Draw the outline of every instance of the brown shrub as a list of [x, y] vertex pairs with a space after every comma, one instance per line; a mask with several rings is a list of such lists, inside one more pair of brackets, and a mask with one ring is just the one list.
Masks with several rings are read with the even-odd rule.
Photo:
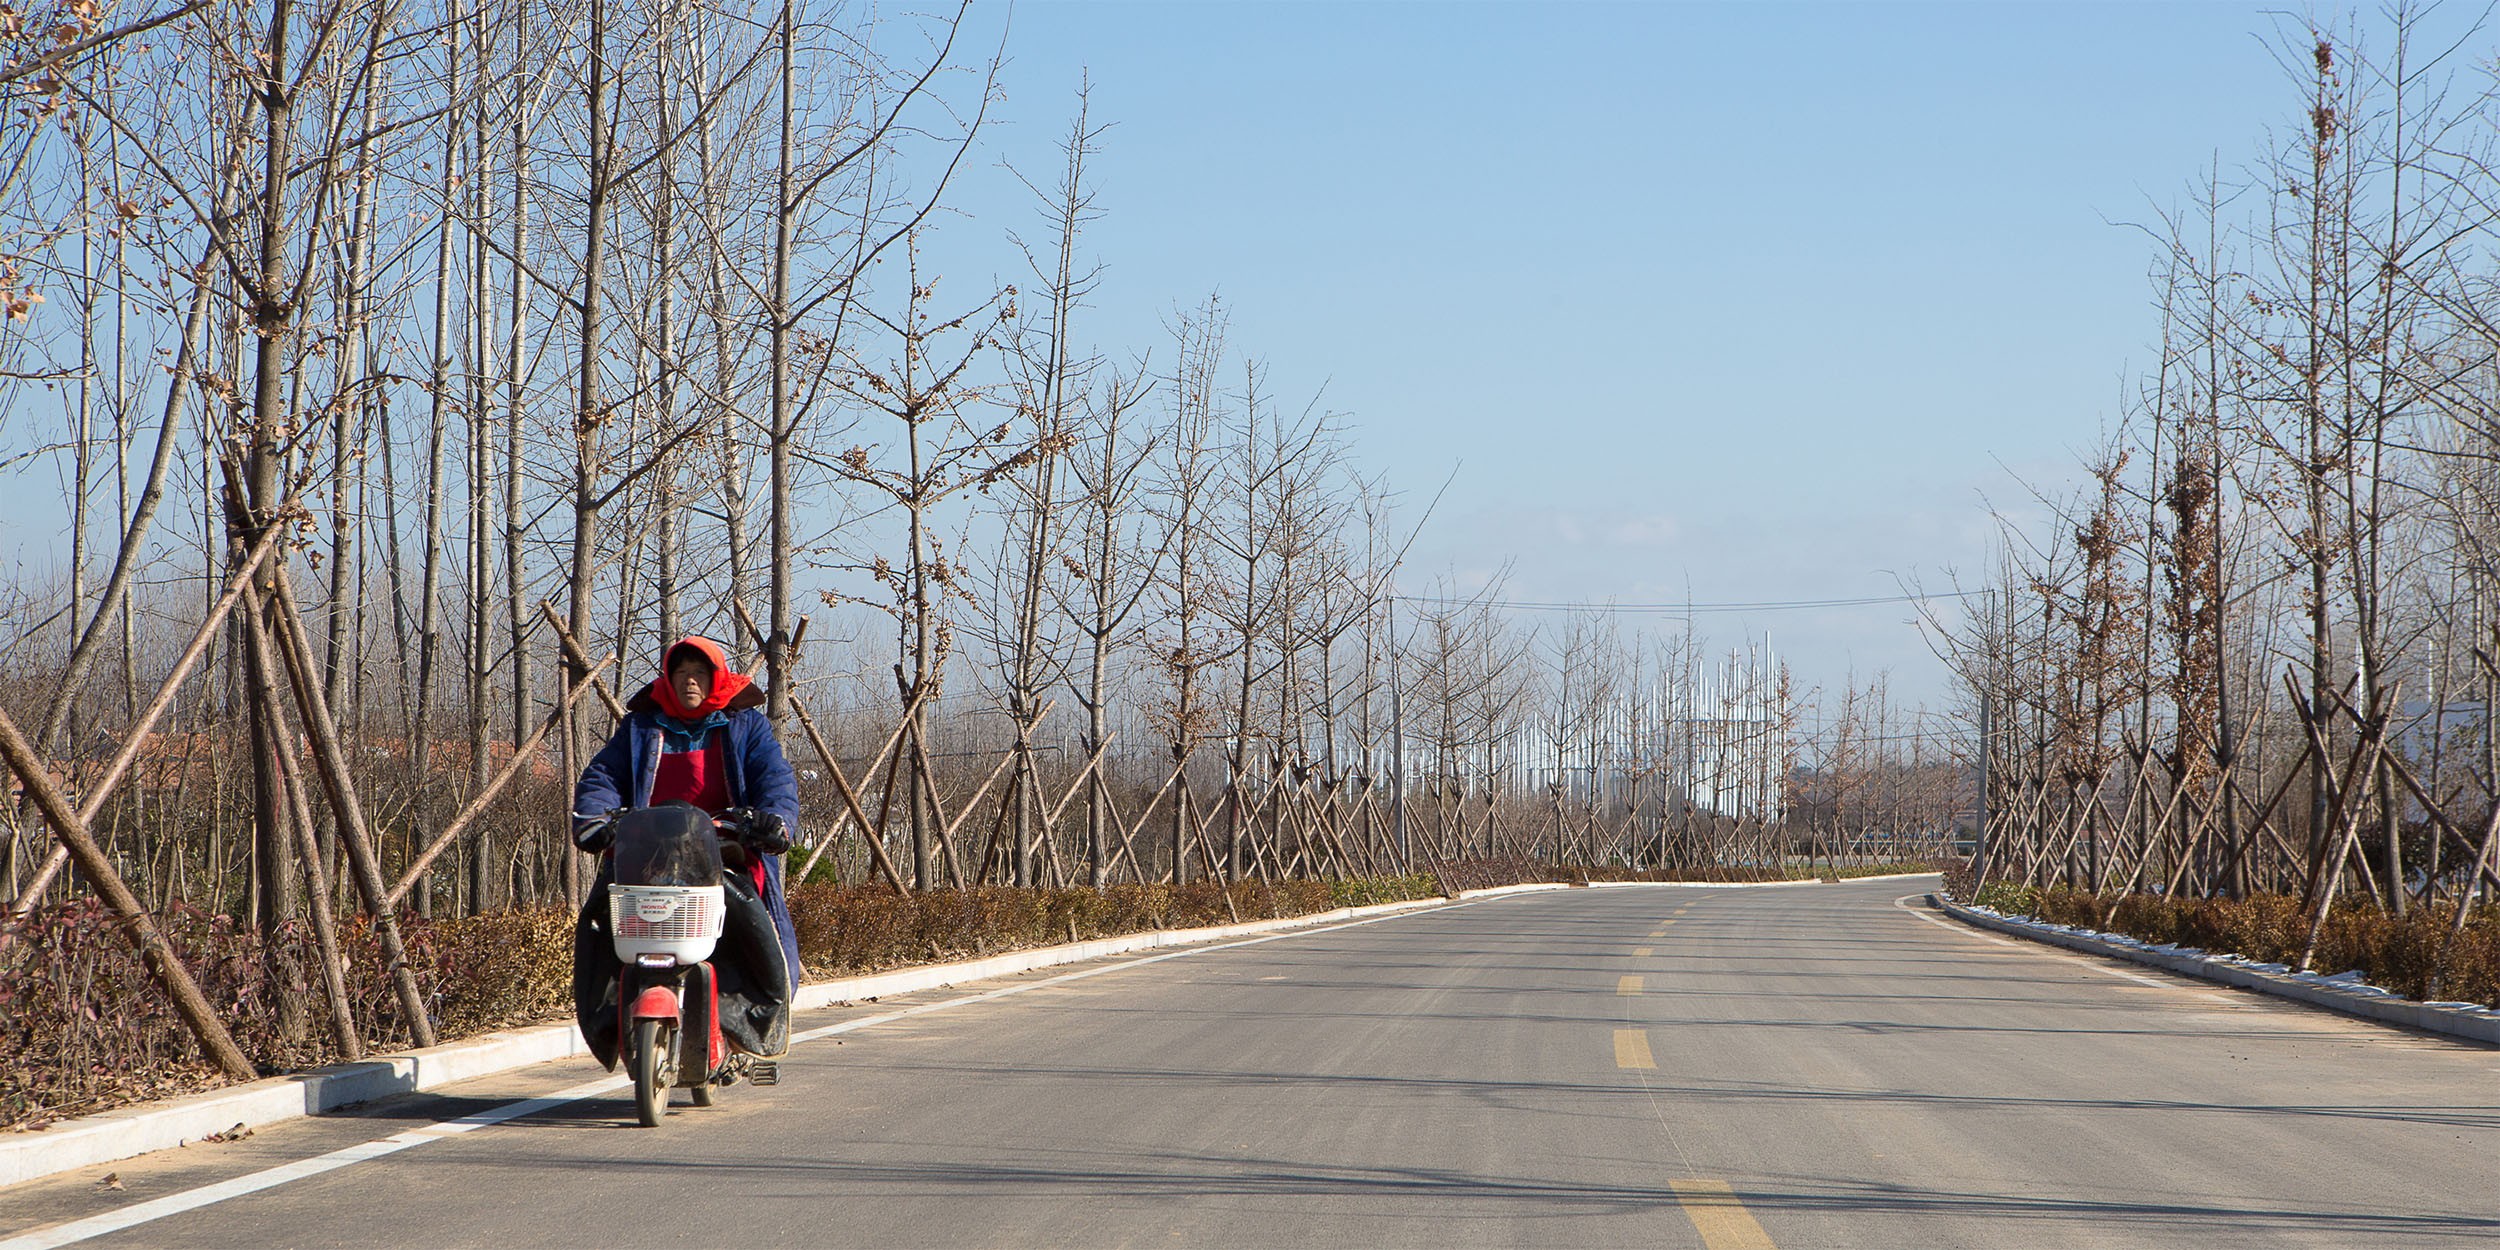
[[1440, 896], [1439, 883], [1430, 873], [1416, 873], [1399, 876], [1336, 879], [1328, 883], [1334, 906], [1349, 907], [1412, 901]]
[[2185, 918], [2178, 901], [2162, 895], [2138, 893], [2121, 897], [2109, 910], [2108, 926], [2114, 930], [2152, 943], [2170, 945], [2180, 942]]
[[[0, 1129], [223, 1084], [99, 901], [79, 898], [33, 912], [0, 962]], [[1341, 906], [1429, 897], [1438, 891], [1432, 878], [1419, 875], [1339, 881], [1115, 886], [1106, 888], [933, 890], [906, 897], [880, 887], [805, 884], [790, 891], [789, 903], [805, 964], [817, 971], [855, 971], [1164, 928], [1191, 928], [1328, 911]], [[432, 921], [401, 917], [404, 948], [440, 1038], [450, 1039], [569, 1013], [573, 915], [541, 909]], [[178, 906], [157, 920], [246, 1055], [264, 1072], [299, 1070], [337, 1061], [316, 945], [307, 927], [293, 923], [268, 940], [220, 915]], [[381, 1052], [408, 1046], [411, 1034], [370, 924], [360, 917], [341, 917], [348, 997], [368, 1050]]]
[[1515, 856], [1453, 860], [1439, 867], [1436, 872], [1442, 894], [1453, 897], [1466, 890], [1498, 888], [1512, 885], [1551, 882], [1584, 883], [1587, 878], [1580, 870]]
[[1428, 877], [1400, 877], [1341, 882], [1310, 881], [1162, 884], [1032, 890], [998, 886], [921, 891], [905, 897], [882, 886], [807, 883], [789, 891], [789, 903], [803, 961], [811, 971], [848, 972], [1159, 929], [1197, 928], [1250, 920], [1306, 915], [1363, 902], [1399, 901], [1432, 895]]
[[[75, 899], [31, 913], [0, 965], [0, 1128], [222, 1084], [102, 903]], [[316, 945], [306, 925], [291, 922], [267, 940], [229, 918], [178, 905], [156, 920], [245, 1055], [263, 1072], [297, 1070], [339, 1061]], [[437, 921], [405, 916], [400, 921], [409, 963], [441, 1037], [450, 1038], [544, 1018], [569, 1008], [571, 917], [557, 912], [519, 912]], [[349, 1002], [367, 1050], [385, 1051], [409, 1045], [410, 1032], [371, 925], [360, 917], [342, 920], [340, 936]]]
[[[2157, 944], [2171, 944], [2277, 964], [2295, 963], [2307, 938], [2308, 916], [2297, 896], [2268, 894], [2239, 899], [2176, 898], [2144, 893], [2104, 897], [2058, 887], [2040, 889], [1991, 882], [1980, 901], [2010, 914], [2029, 914], [2041, 920], [2121, 934]], [[2484, 905], [2451, 937], [2455, 913], [2449, 908], [2416, 908], [2400, 919], [2371, 906], [2334, 910], [2321, 930], [2312, 966], [2326, 973], [2358, 971], [2367, 982], [2412, 999], [2430, 997], [2500, 1006], [2500, 906]]]
[[2444, 967], [2439, 993], [2445, 999], [2500, 1005], [2500, 907], [2479, 907], [2464, 931], [2456, 935]]
[[1975, 902], [1978, 897], [1979, 887], [1975, 870], [1975, 860], [1961, 859], [1944, 866], [1942, 888], [1944, 893], [1956, 899]]
[[2241, 899], [2194, 900], [2179, 924], [2179, 943], [2215, 953], [2235, 953], [2261, 962], [2282, 963], [2296, 960], [2306, 939], [2306, 921], [2299, 899], [2285, 895], [2264, 894]]
[[[1620, 865], [1597, 865], [1582, 869], [1547, 866], [1547, 880], [1630, 882], [1685, 882], [1730, 883], [1776, 881], [1788, 879], [1779, 867], [1756, 865], [1702, 865], [1662, 869], [1633, 869]], [[1885, 866], [1881, 871], [1892, 871], [1891, 866]]]
[[438, 1034], [449, 1038], [491, 1031], [570, 1012], [572, 1001], [572, 949], [574, 918], [563, 911], [544, 910], [496, 913], [430, 924], [434, 998], [430, 1004]]
[[[2333, 913], [2322, 931], [2315, 966], [2322, 971], [2360, 970], [2369, 982], [2399, 994], [2418, 999], [2432, 996], [2476, 1002], [2500, 1002], [2500, 982], [2495, 982], [2491, 957], [2500, 947], [2500, 915], [2485, 907], [2451, 943], [2452, 908], [2415, 908], [2401, 919], [2375, 909]], [[2441, 964], [2443, 951], [2448, 955], [2446, 967]]]

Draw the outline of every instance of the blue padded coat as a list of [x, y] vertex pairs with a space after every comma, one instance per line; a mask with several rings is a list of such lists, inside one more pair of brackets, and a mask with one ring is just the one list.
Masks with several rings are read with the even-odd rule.
[[[795, 840], [801, 829], [797, 781], [768, 718], [760, 709], [762, 694], [750, 688], [731, 703], [729, 724], [715, 731], [723, 748], [730, 803], [778, 814]], [[578, 780], [572, 811], [578, 821], [623, 808], [648, 806], [665, 741], [658, 708], [645, 690], [628, 702], [628, 715]], [[795, 934], [785, 901], [783, 855], [761, 855], [767, 886], [760, 892], [779, 932], [794, 981], [800, 966]]]

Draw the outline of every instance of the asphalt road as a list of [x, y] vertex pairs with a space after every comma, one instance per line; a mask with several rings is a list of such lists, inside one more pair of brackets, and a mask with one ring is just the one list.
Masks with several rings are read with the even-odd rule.
[[1976, 932], [1897, 901], [1931, 880], [1745, 889], [1642, 887], [1519, 895], [1245, 943], [1102, 963], [812, 1014], [802, 1029], [847, 1028], [798, 1046], [777, 1088], [726, 1090], [720, 1105], [636, 1129], [627, 1092], [528, 1104], [604, 1077], [587, 1062], [551, 1065], [461, 1087], [0, 1191], [0, 1250], [121, 1212], [162, 1213], [79, 1244], [221, 1246], [1541, 1246], [1740, 1247], [2492, 1245], [2500, 1238], [2500, 1053]]

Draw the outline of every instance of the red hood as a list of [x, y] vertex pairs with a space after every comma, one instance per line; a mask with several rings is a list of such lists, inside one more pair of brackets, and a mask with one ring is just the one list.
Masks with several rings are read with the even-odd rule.
[[[682, 720], [695, 721], [726, 708], [742, 694], [751, 694], [752, 680], [748, 675], [734, 671], [723, 648], [711, 639], [690, 635], [664, 649], [661, 659], [661, 673], [645, 691], [660, 711]], [[691, 707], [682, 704], [667, 677], [670, 662], [682, 649], [694, 649], [713, 665], [714, 676], [710, 693], [701, 703]]]

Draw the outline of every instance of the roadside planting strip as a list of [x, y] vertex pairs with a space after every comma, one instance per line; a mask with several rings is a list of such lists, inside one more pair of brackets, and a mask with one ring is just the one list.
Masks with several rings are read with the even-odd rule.
[[[2467, 1002], [2418, 1002], [2375, 987], [2334, 978], [2295, 973], [2284, 967], [2179, 947], [2153, 945], [2130, 939], [1980, 911], [1932, 894], [1912, 894], [1895, 900], [1895, 906], [1932, 924], [1980, 940], [2035, 949], [2045, 946], [2158, 969], [2201, 982], [2245, 989], [2281, 999], [2324, 1008], [2349, 1017], [2421, 1030], [2488, 1045], [2500, 1045], [2500, 1012]], [[2157, 988], [2192, 989], [2071, 955], [2061, 955], [2113, 977]], [[1927, 900], [1951, 920], [1908, 906], [1912, 900]], [[1993, 937], [1977, 929], [1995, 930], [2010, 937]]]
[[[542, 1096], [522, 1100], [141, 1203], [119, 1210], [0, 1239], [0, 1250], [50, 1250], [213, 1205], [622, 1089], [632, 1082], [622, 1075], [605, 1077]], [[1556, 887], [1530, 886], [1468, 892], [1457, 900], [1383, 906], [1385, 913], [1336, 923], [1309, 923], [1267, 935], [1181, 949], [876, 1014], [795, 1033], [790, 1040], [793, 1046], [908, 1018], [979, 1004], [1023, 993], [1167, 961], [1370, 925], [1425, 912], [1467, 906], [1490, 897]], [[1669, 888], [1679, 883], [1654, 883]]]
[[[255, 1127], [380, 1098], [414, 1093], [584, 1053], [577, 1037], [549, 1053], [530, 1053], [575, 1030], [564, 1024], [472, 1039], [418, 1052], [176, 1100], [189, 1114], [167, 1115], [165, 1108], [128, 1108], [0, 1145], [0, 1186], [175, 1147], [188, 1139], [155, 1141], [146, 1119], [234, 1123], [237, 1117]], [[1170, 960], [1372, 924], [1514, 894], [1571, 889], [1566, 883], [1541, 883], [1461, 892], [1457, 897], [1341, 909], [1333, 912], [1200, 930], [1157, 931], [800, 986], [793, 1010], [816, 1010], [856, 1000], [944, 987], [1138, 950], [1197, 942], [1180, 949], [822, 1026], [792, 1035], [793, 1046], [885, 1023]], [[97, 1215], [0, 1239], [0, 1250], [36, 1250], [73, 1244], [623, 1089], [631, 1077], [614, 1074], [555, 1092], [436, 1123]], [[1750, 883], [1600, 882], [1598, 888], [1772, 888], [1823, 883], [1808, 880]], [[134, 1148], [59, 1150], [82, 1132], [148, 1141]]]

